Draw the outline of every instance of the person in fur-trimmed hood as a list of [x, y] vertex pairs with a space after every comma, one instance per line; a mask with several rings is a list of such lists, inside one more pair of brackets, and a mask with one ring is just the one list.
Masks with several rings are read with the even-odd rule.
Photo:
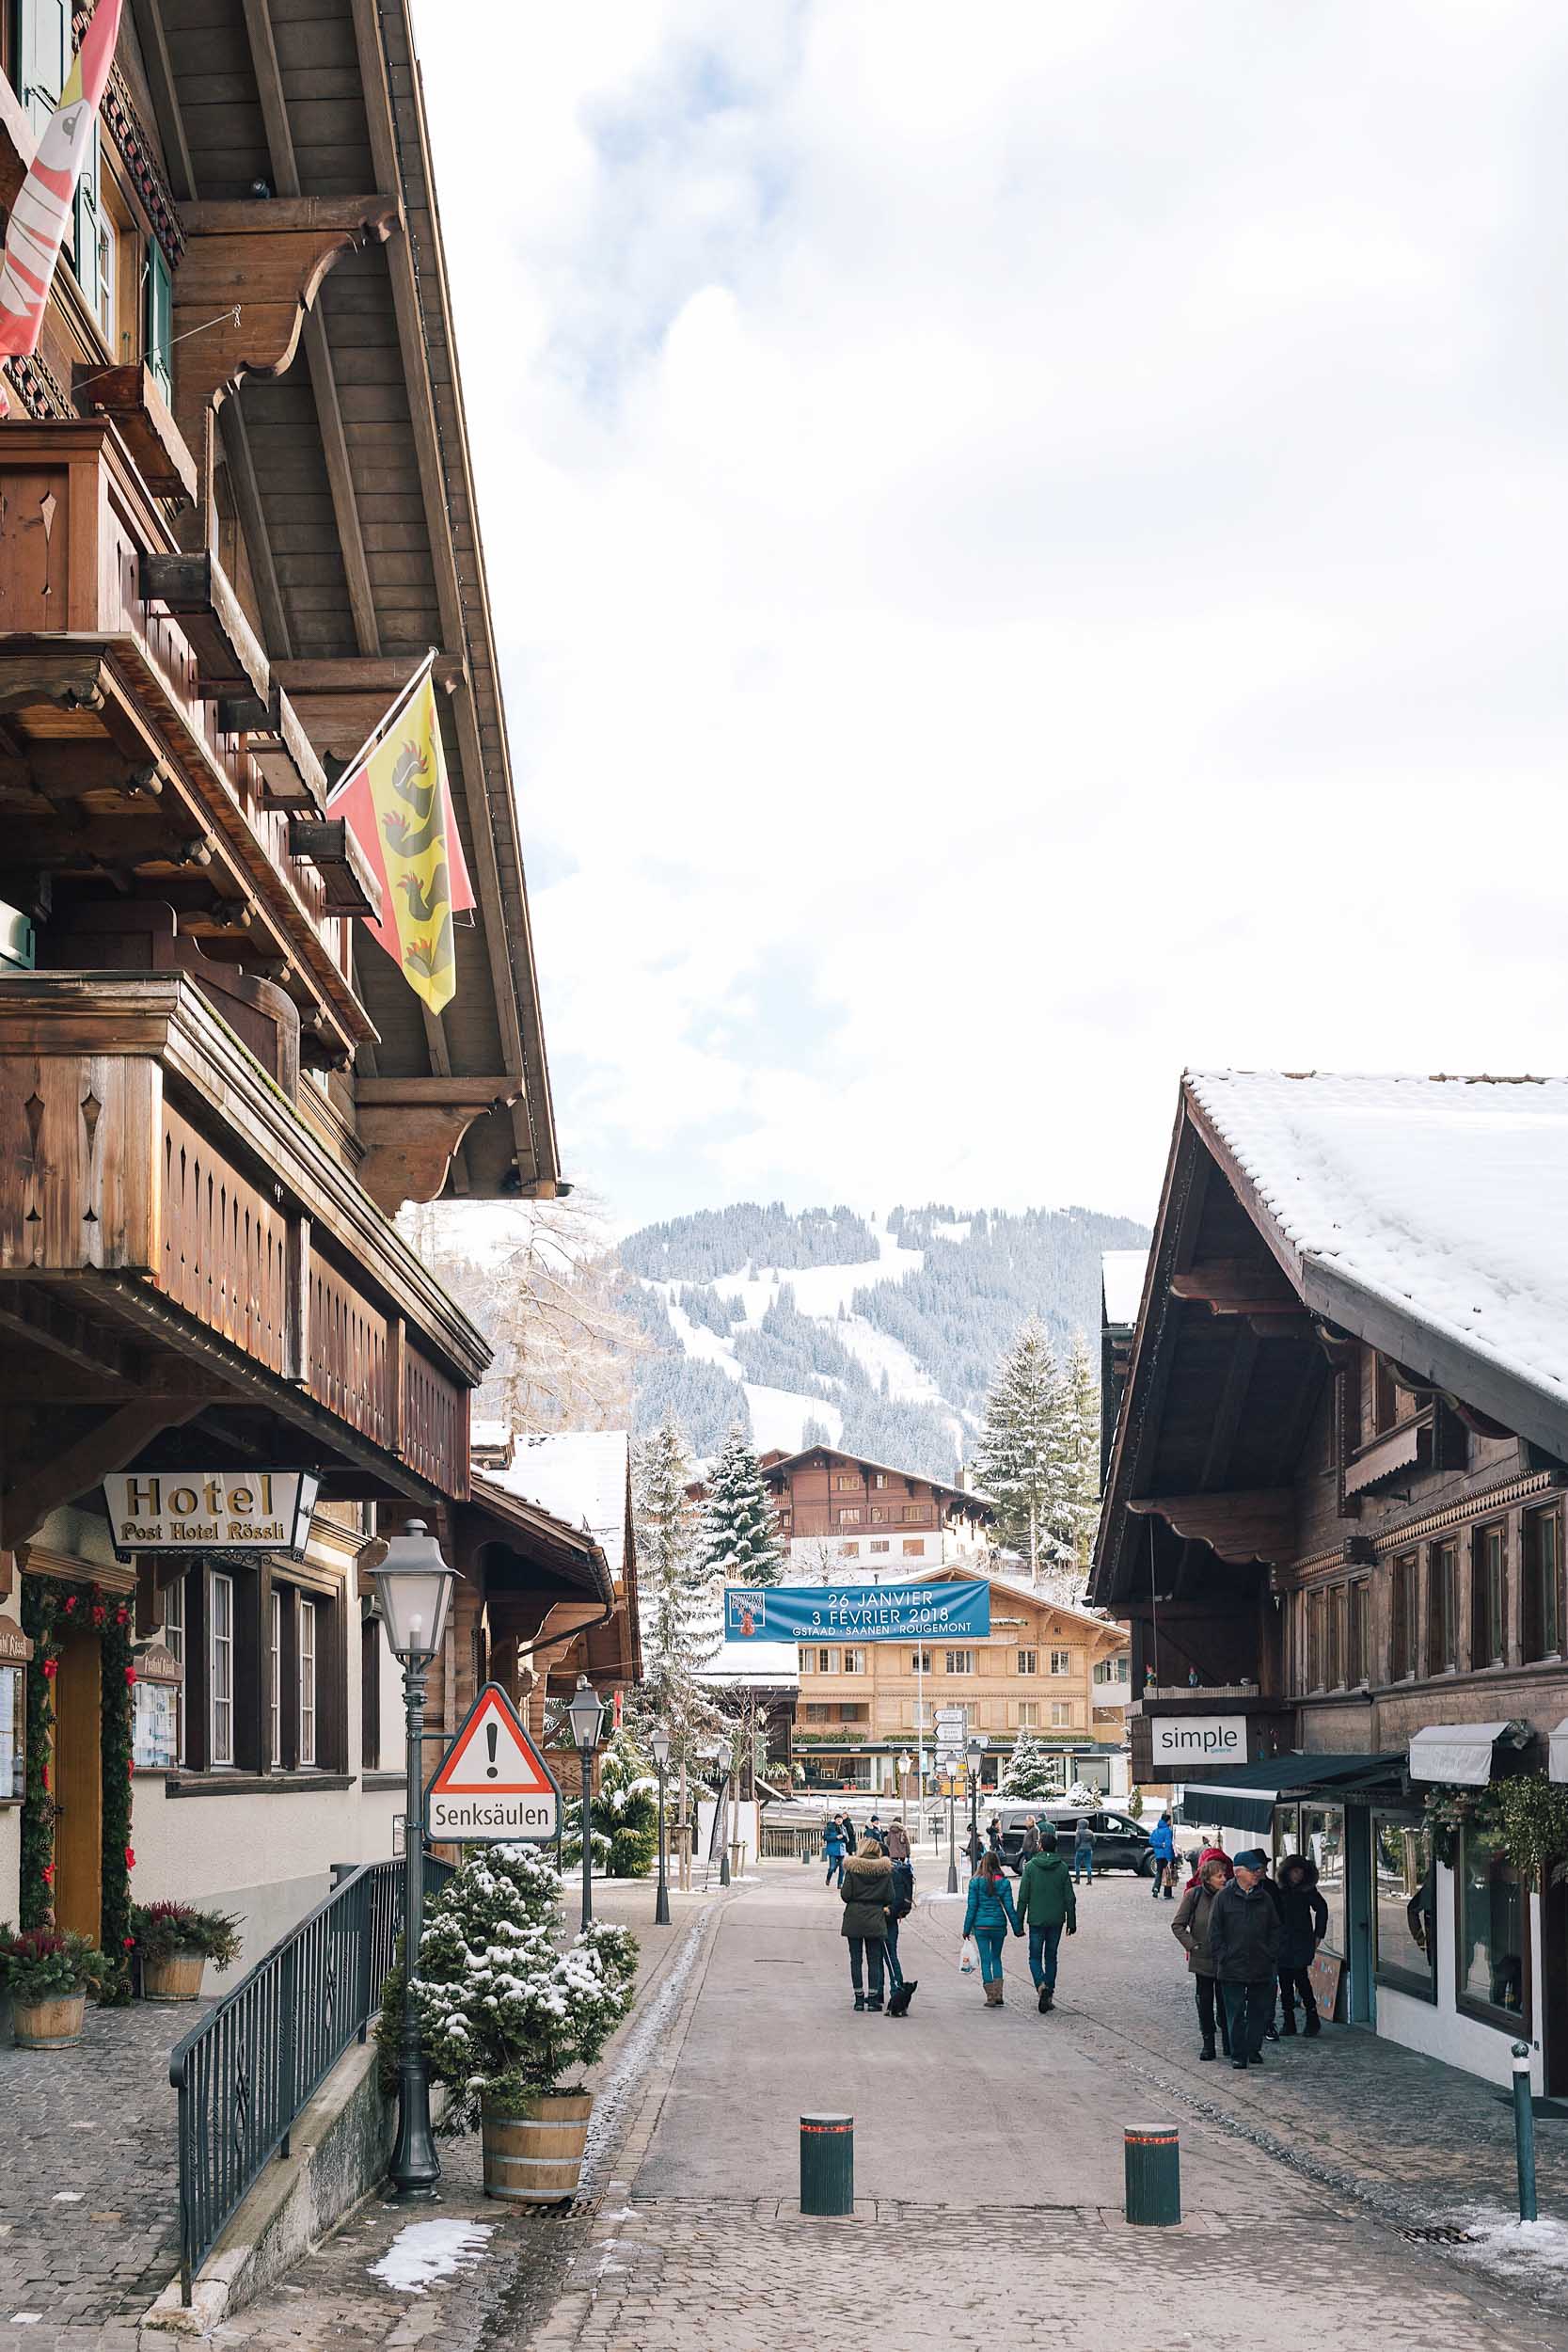
[[885, 1948], [888, 1924], [887, 1912], [895, 1896], [892, 1867], [878, 1842], [868, 1835], [858, 1851], [846, 1862], [839, 1891], [844, 1907], [841, 1933], [849, 1944], [849, 1963], [855, 2010], [881, 2010], [883, 2005]]

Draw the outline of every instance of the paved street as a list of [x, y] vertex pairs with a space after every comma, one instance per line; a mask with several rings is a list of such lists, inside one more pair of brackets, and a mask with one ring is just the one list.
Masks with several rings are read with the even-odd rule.
[[[1248, 2082], [1182, 2058], [1192, 2039], [1184, 1974], [1162, 1907], [1136, 1882], [1105, 1882], [1085, 1901], [1085, 1931], [1068, 1948], [1062, 2009], [1042, 2020], [1022, 1988], [1022, 1946], [1008, 1946], [1012, 1998], [996, 2013], [956, 1970], [957, 1915], [943, 1898], [927, 1904], [904, 1935], [920, 1991], [908, 2022], [852, 2012], [835, 1901], [811, 1874], [779, 1866], [676, 1935], [648, 2010], [606, 2071], [610, 2104], [585, 2210], [568, 2218], [504, 2218], [477, 2193], [477, 2152], [465, 2143], [451, 2161], [441, 2219], [488, 2230], [474, 2263], [410, 2295], [369, 2275], [407, 2222], [376, 2209], [362, 2213], [282, 2291], [224, 2330], [226, 2342], [261, 2352], [309, 2345], [430, 2347], [432, 2352], [656, 2352], [700, 2344], [706, 2352], [834, 2352], [853, 2327], [902, 2346], [988, 2347], [1003, 2337], [1125, 2352], [1178, 2344], [1339, 2352], [1367, 2342], [1430, 2352], [1563, 2352], [1568, 2315], [1402, 2236], [1346, 2180], [1313, 2177], [1313, 2165], [1349, 2151], [1354, 2134], [1339, 2108], [1372, 2092], [1380, 2113], [1402, 2094], [1376, 2083], [1386, 2046], [1348, 2035], [1281, 2054]], [[1129, 2232], [1120, 2216], [1122, 2126], [1174, 2114], [1182, 2132], [1185, 2221], [1179, 2233]], [[858, 2205], [853, 2222], [805, 2221], [795, 2209], [799, 2114], [819, 2105], [855, 2113]], [[1270, 2136], [1286, 2140], [1311, 2110], [1305, 2069], [1318, 2061], [1319, 2119], [1302, 2167], [1280, 2162], [1247, 2137], [1266, 2107]], [[1408, 2146], [1425, 2145], [1431, 2104], [1384, 2122]], [[1428, 2098], [1445, 2077], [1421, 2068]]]

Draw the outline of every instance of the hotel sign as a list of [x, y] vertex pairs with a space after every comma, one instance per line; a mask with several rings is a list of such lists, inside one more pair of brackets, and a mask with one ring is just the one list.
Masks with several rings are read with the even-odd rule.
[[1188, 1767], [1239, 1764], [1247, 1761], [1247, 1718], [1243, 1715], [1220, 1716], [1154, 1717], [1150, 1719], [1151, 1759], [1154, 1767], [1169, 1766], [1169, 1774], [1155, 1771], [1152, 1778], [1182, 1778]]
[[105, 1477], [103, 1486], [113, 1541], [121, 1558], [144, 1550], [261, 1550], [303, 1555], [321, 1478], [317, 1472], [247, 1469], [236, 1470], [138, 1471]]

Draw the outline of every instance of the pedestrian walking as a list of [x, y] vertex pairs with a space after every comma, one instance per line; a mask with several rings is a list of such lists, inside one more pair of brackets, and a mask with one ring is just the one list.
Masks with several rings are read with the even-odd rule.
[[1042, 2015], [1052, 2010], [1056, 1980], [1059, 1946], [1064, 1928], [1069, 1935], [1076, 1934], [1076, 1903], [1071, 1873], [1058, 1848], [1054, 1830], [1048, 1825], [1037, 1837], [1035, 1850], [1024, 1864], [1018, 1892], [1018, 1914], [1028, 1931], [1030, 1975], [1037, 1992], [1037, 2007]]
[[1004, 2005], [1003, 1947], [1008, 1929], [1017, 1936], [1022, 1932], [1000, 1855], [988, 1851], [982, 1853], [975, 1875], [971, 1879], [962, 1932], [964, 1939], [973, 1935], [978, 1953], [987, 2006]]
[[1208, 1928], [1211, 1962], [1226, 2005], [1232, 2066], [1240, 2070], [1261, 2063], [1264, 2036], [1273, 2019], [1275, 1977], [1284, 1940], [1275, 1899], [1265, 1883], [1267, 1856], [1254, 1848], [1235, 1856], [1233, 1878], [1217, 1891], [1209, 1914]]
[[1212, 1851], [1200, 1861], [1197, 1874], [1185, 1889], [1170, 1927], [1187, 1957], [1187, 1967], [1192, 1974], [1201, 2038], [1200, 2059], [1215, 2059], [1216, 2028], [1224, 2056], [1231, 2056], [1228, 2025], [1216, 1983], [1210, 1939], [1210, 1919], [1214, 1899], [1232, 1875], [1228, 1859], [1222, 1854]]
[[880, 1823], [879, 1815], [874, 1809], [868, 1820], [866, 1835], [874, 1839], [883, 1853], [887, 1854], [889, 1850], [887, 1834]]
[[987, 1836], [988, 1851], [999, 1856], [1003, 1856], [1002, 1827], [999, 1816], [993, 1816], [988, 1826]]
[[973, 1871], [977, 1868], [985, 1848], [976, 1826], [973, 1822], [962, 1849]]
[[1025, 1818], [1021, 1847], [1021, 1859], [1024, 1864], [1041, 1849], [1041, 1837], [1037, 1817], [1030, 1815]]
[[1150, 1836], [1150, 1849], [1154, 1858], [1152, 1899], [1158, 1901], [1163, 1894], [1167, 1900], [1174, 1899], [1175, 1851], [1174, 1829], [1168, 1812], [1163, 1812]]
[[892, 1868], [877, 1841], [868, 1836], [844, 1865], [839, 1892], [844, 1905], [842, 1934], [848, 1941], [850, 1974], [856, 2010], [882, 2010], [888, 1913], [894, 1895]]
[[1072, 1877], [1075, 1886], [1080, 1881], [1080, 1872], [1084, 1874], [1088, 1884], [1092, 1886], [1094, 1855], [1093, 1833], [1087, 1817], [1081, 1817], [1077, 1822], [1073, 1843]]
[[827, 1866], [825, 1884], [842, 1883], [846, 1851], [846, 1842], [843, 1829], [838, 1816], [832, 1816], [826, 1824], [823, 1839], [823, 1850]]
[[890, 1861], [896, 1863], [912, 1861], [911, 1842], [901, 1821], [891, 1824], [887, 1833], [886, 1847]]
[[918, 1981], [904, 1978], [899, 1956], [899, 1925], [912, 1912], [914, 1898], [914, 1873], [906, 1837], [904, 1856], [889, 1860], [893, 1892], [887, 1910], [886, 1959], [891, 1989], [887, 2013], [898, 2017], [906, 2015]]
[[1206, 1846], [1198, 1851], [1192, 1865], [1191, 1874], [1188, 1883], [1189, 1887], [1195, 1887], [1199, 1883], [1206, 1865], [1212, 1860], [1223, 1865], [1224, 1875], [1227, 1880], [1232, 1874], [1232, 1866], [1230, 1860], [1222, 1848], [1215, 1846]]
[[1276, 1886], [1283, 1944], [1278, 1972], [1282, 2033], [1287, 2037], [1296, 2036], [1295, 2003], [1298, 1993], [1304, 2008], [1304, 2032], [1309, 2038], [1321, 2034], [1321, 2022], [1309, 1971], [1318, 1947], [1328, 1931], [1328, 1906], [1319, 1890], [1317, 1866], [1307, 1857], [1292, 1854], [1282, 1863]]

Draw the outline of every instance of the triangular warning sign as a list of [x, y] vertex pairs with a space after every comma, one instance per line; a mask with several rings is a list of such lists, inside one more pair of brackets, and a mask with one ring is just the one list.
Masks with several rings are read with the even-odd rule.
[[556, 1785], [503, 1689], [490, 1684], [484, 1688], [436, 1772], [429, 1791], [430, 1795], [550, 1796]]

